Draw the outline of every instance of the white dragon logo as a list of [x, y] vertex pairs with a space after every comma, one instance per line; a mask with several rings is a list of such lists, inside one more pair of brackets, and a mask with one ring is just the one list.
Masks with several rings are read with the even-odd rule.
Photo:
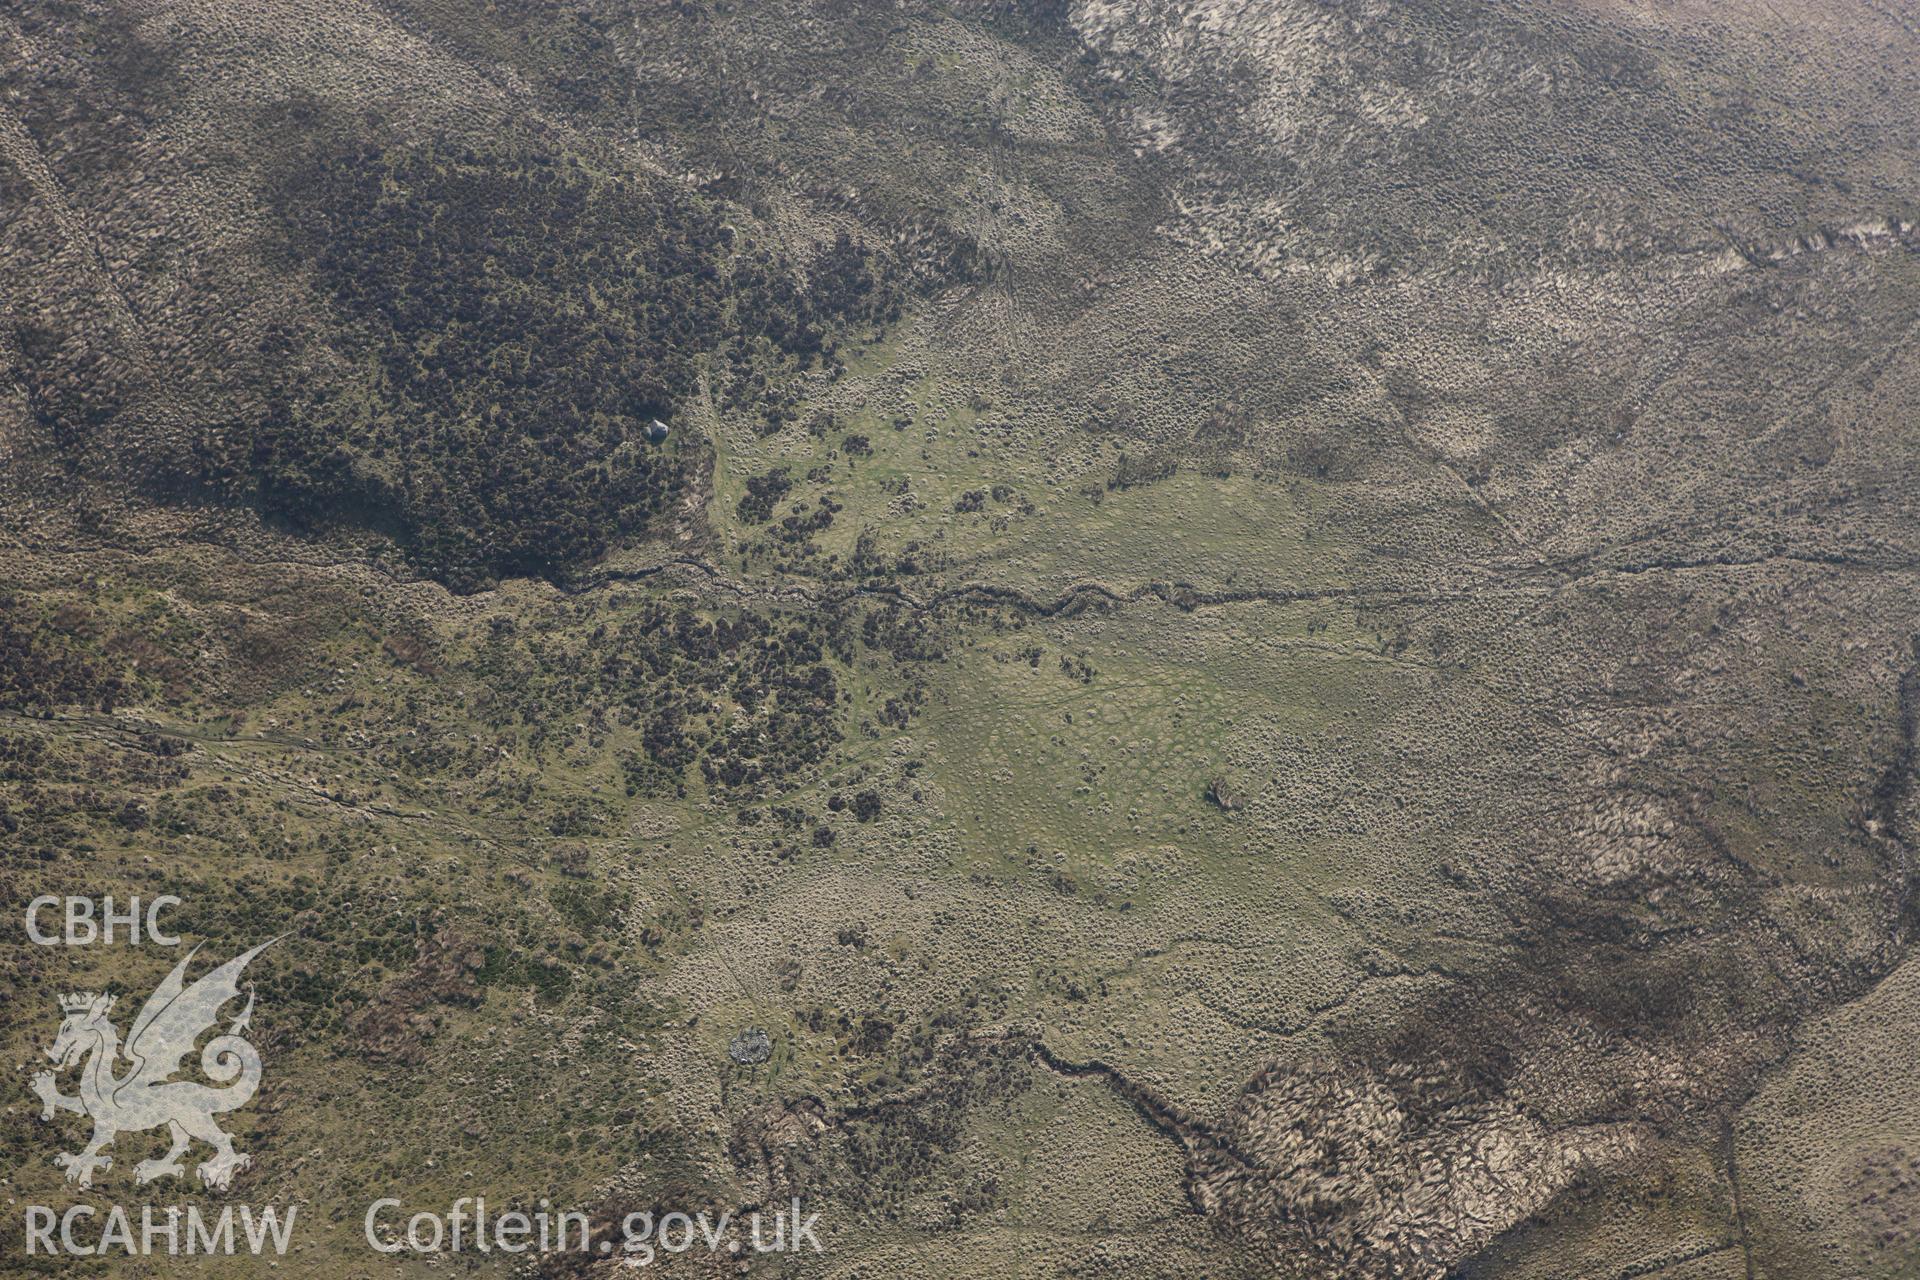
[[136, 1184], [184, 1174], [180, 1158], [195, 1138], [215, 1149], [214, 1156], [198, 1166], [199, 1179], [209, 1188], [223, 1192], [252, 1157], [234, 1151], [232, 1139], [214, 1123], [213, 1115], [237, 1110], [253, 1097], [261, 1077], [261, 1059], [244, 1035], [254, 1006], [250, 984], [245, 1009], [201, 1051], [201, 1070], [221, 1088], [172, 1078], [204, 1032], [217, 1024], [221, 1007], [239, 995], [239, 978], [246, 965], [278, 938], [253, 948], [186, 986], [183, 977], [197, 946], [163, 980], [134, 1019], [124, 1052], [130, 1065], [124, 1074], [115, 1074], [122, 1053], [119, 1033], [108, 1017], [117, 999], [88, 991], [59, 997], [66, 1016], [48, 1054], [63, 1070], [83, 1061], [78, 1096], [59, 1094], [54, 1071], [34, 1075], [32, 1085], [43, 1105], [41, 1120], [50, 1120], [60, 1111], [86, 1114], [94, 1123], [93, 1137], [81, 1153], [55, 1156], [69, 1183], [89, 1188], [95, 1171], [110, 1170], [113, 1159], [100, 1153], [120, 1134], [169, 1126], [172, 1145], [162, 1158], [142, 1160], [134, 1169]]

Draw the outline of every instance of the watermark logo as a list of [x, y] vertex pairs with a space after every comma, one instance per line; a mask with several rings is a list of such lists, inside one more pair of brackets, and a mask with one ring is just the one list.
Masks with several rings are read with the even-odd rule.
[[[99, 901], [97, 912], [95, 900], [88, 897], [41, 895], [28, 905], [25, 924], [29, 940], [37, 946], [89, 946], [98, 942], [110, 945], [123, 941], [131, 945], [141, 945], [143, 923], [146, 938], [157, 945], [171, 947], [180, 946], [180, 938], [164, 933], [158, 919], [163, 908], [181, 905], [181, 898], [166, 894], [148, 901], [143, 914], [141, 898], [133, 896], [122, 909], [116, 910], [114, 897], [108, 894]], [[43, 915], [51, 908], [57, 908], [64, 927], [56, 931], [43, 927]]]
[[200, 1051], [200, 1069], [213, 1085], [175, 1077], [203, 1034], [217, 1026], [221, 1009], [240, 995], [240, 974], [277, 937], [250, 950], [187, 985], [184, 978], [197, 946], [173, 968], [136, 1014], [124, 1043], [110, 1016], [117, 999], [90, 991], [60, 996], [63, 1021], [47, 1055], [63, 1070], [79, 1066], [78, 1094], [60, 1094], [55, 1072], [43, 1071], [34, 1076], [32, 1086], [42, 1103], [41, 1120], [50, 1121], [63, 1111], [83, 1115], [93, 1122], [93, 1135], [81, 1151], [55, 1156], [69, 1183], [86, 1189], [96, 1173], [112, 1169], [112, 1158], [103, 1153], [119, 1135], [167, 1127], [172, 1145], [161, 1158], [141, 1160], [133, 1170], [137, 1185], [184, 1174], [182, 1159], [195, 1140], [213, 1148], [213, 1155], [196, 1168], [201, 1182], [217, 1192], [228, 1189], [236, 1172], [251, 1165], [251, 1157], [235, 1151], [232, 1139], [213, 1118], [244, 1106], [256, 1093], [261, 1077], [261, 1058], [245, 1035], [255, 1004], [250, 983], [245, 1008]]
[[597, 1237], [593, 1220], [582, 1210], [557, 1210], [544, 1198], [536, 1211], [511, 1211], [490, 1214], [484, 1197], [461, 1197], [443, 1215], [429, 1210], [406, 1215], [400, 1199], [387, 1196], [369, 1205], [363, 1223], [366, 1244], [376, 1252], [390, 1255], [410, 1251], [418, 1255], [476, 1253], [600, 1254], [630, 1268], [650, 1267], [662, 1254], [679, 1255], [703, 1245], [711, 1256], [825, 1251], [816, 1230], [821, 1213], [806, 1213], [799, 1197], [767, 1214], [757, 1209], [749, 1213], [669, 1212], [657, 1219], [652, 1212], [630, 1212], [619, 1223], [617, 1237], [610, 1228]]

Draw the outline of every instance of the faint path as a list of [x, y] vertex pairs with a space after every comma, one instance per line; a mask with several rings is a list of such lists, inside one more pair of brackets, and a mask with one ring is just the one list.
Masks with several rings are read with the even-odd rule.
[[[89, 222], [77, 212], [26, 125], [11, 108], [0, 103], [0, 153], [22, 174], [46, 203], [58, 228], [78, 253], [88, 277], [122, 331], [143, 371], [152, 369], [152, 360], [144, 329], [133, 304], [107, 266]], [[10, 20], [0, 16], [0, 36], [16, 46], [24, 58], [32, 59], [33, 51]]]

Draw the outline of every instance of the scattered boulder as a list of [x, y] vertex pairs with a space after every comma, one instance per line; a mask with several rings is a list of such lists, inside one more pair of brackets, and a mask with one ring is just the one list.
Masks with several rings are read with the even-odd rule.
[[756, 1065], [766, 1062], [772, 1054], [772, 1039], [765, 1030], [758, 1028], [748, 1028], [732, 1038], [727, 1051], [729, 1058], [737, 1064], [747, 1066]]
[[1245, 806], [1245, 796], [1222, 778], [1215, 778], [1209, 782], [1205, 794], [1207, 799], [1226, 812], [1237, 812]]

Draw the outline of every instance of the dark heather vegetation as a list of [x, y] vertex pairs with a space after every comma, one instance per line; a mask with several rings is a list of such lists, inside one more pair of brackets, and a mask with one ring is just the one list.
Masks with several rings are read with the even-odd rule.
[[746, 481], [747, 494], [738, 503], [738, 513], [742, 521], [748, 523], [763, 523], [770, 519], [775, 506], [792, 488], [791, 472], [787, 467], [775, 467], [764, 474], [750, 477]]
[[524, 726], [537, 747], [563, 707], [568, 714], [601, 715], [640, 728], [642, 749], [625, 753], [620, 762], [630, 794], [683, 795], [690, 766], [696, 765], [709, 788], [755, 796], [805, 767], [821, 763], [841, 738], [838, 711], [841, 689], [833, 664], [851, 658], [846, 622], [823, 610], [798, 614], [710, 613], [654, 601], [614, 625], [598, 627], [578, 643], [563, 643], [521, 628], [496, 630], [476, 655], [475, 670], [489, 687], [476, 708], [492, 727]]
[[[671, 417], [695, 390], [702, 362], [719, 361], [723, 398], [781, 420], [781, 374], [831, 356], [837, 327], [883, 319], [899, 305], [869, 250], [845, 235], [814, 255], [807, 272], [735, 230], [726, 209], [648, 178], [598, 172], [576, 157], [533, 145], [380, 145], [318, 147], [283, 175], [278, 197], [296, 269], [309, 272], [338, 319], [337, 360], [298, 364], [346, 371], [279, 379], [244, 453], [234, 445], [205, 459], [214, 477], [251, 486], [263, 509], [306, 527], [344, 519], [393, 535], [425, 571], [462, 590], [504, 575], [555, 575], [648, 528], [684, 483], [679, 449], [647, 442], [650, 421]], [[276, 334], [264, 356], [292, 356], [297, 339]]]
[[0, 709], [42, 714], [62, 705], [91, 704], [108, 710], [125, 689], [118, 663], [103, 657], [88, 640], [84, 611], [70, 610], [47, 616], [33, 606], [10, 595], [0, 595]]

